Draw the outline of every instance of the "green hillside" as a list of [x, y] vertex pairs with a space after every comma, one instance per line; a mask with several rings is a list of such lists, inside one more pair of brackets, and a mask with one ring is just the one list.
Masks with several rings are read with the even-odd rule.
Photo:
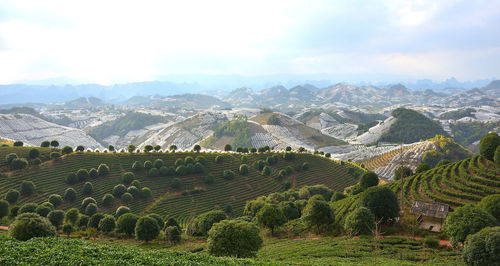
[[[57, 160], [50, 160], [37, 167], [31, 167], [24, 170], [5, 173], [0, 180], [0, 195], [2, 199], [10, 189], [19, 189], [22, 182], [26, 180], [34, 182], [36, 186], [36, 194], [29, 196], [21, 196], [16, 205], [21, 205], [27, 202], [41, 203], [47, 201], [48, 196], [55, 193], [63, 196], [66, 189], [73, 186], [79, 196], [75, 202], [64, 202], [59, 208], [66, 210], [73, 207], [79, 207], [83, 198], [87, 197], [82, 194], [83, 181], [71, 186], [64, 181], [68, 175], [82, 169], [97, 168], [102, 162], [109, 166], [111, 174], [88, 179], [93, 185], [94, 191], [90, 196], [96, 199], [101, 212], [113, 213], [118, 206], [128, 205], [134, 213], [156, 213], [178, 218], [183, 225], [191, 217], [206, 211], [231, 205], [234, 215], [241, 215], [246, 201], [268, 193], [284, 190], [285, 186], [298, 187], [306, 185], [324, 184], [336, 191], [341, 191], [346, 187], [356, 183], [358, 178], [350, 174], [348, 168], [334, 161], [312, 154], [296, 154], [295, 159], [289, 160], [283, 159], [283, 153], [269, 153], [247, 154], [248, 175], [240, 175], [238, 171], [243, 159], [243, 154], [230, 153], [226, 154], [214, 153], [132, 153], [102, 153], [86, 152], [67, 155]], [[184, 159], [188, 156], [195, 158], [202, 155], [206, 160], [204, 173], [192, 174], [180, 176], [165, 176], [149, 177], [145, 170], [133, 171], [132, 166], [136, 160], [141, 164], [148, 160], [162, 159], [166, 166], [173, 166], [178, 158]], [[153, 199], [134, 199], [130, 204], [124, 204], [116, 197], [114, 205], [108, 208], [102, 206], [102, 197], [107, 193], [111, 193], [114, 186], [122, 182], [121, 176], [125, 172], [134, 172], [142, 187], [151, 188]], [[271, 175], [263, 176], [260, 171], [253, 167], [254, 162], [265, 160], [272, 155], [277, 155], [279, 161], [271, 166]], [[0, 147], [0, 156], [13, 152], [22, 155], [28, 148]], [[224, 170], [232, 170], [235, 174], [234, 180], [226, 180], [222, 176]], [[291, 174], [280, 178], [277, 174], [288, 166], [294, 169]], [[179, 189], [171, 189], [172, 180], [176, 177], [180, 179], [181, 185]], [[209, 174], [214, 175], [214, 182], [208, 185], [203, 179]], [[304, 163], [309, 164], [309, 169], [297, 171]], [[224, 157], [221, 163], [214, 162], [217, 156]]]
[[391, 126], [388, 131], [382, 135], [379, 141], [383, 142], [400, 143], [412, 143], [431, 138], [437, 135], [449, 136], [447, 134], [439, 123], [430, 119], [418, 112], [410, 109], [398, 108], [391, 113], [397, 119]]

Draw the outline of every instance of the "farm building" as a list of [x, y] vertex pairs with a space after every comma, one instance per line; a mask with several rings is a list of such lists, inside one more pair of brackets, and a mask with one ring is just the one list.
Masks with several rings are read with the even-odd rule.
[[440, 232], [442, 225], [448, 214], [449, 210], [449, 205], [440, 203], [416, 200], [410, 210], [410, 213], [417, 216], [420, 224], [420, 228], [435, 232]]

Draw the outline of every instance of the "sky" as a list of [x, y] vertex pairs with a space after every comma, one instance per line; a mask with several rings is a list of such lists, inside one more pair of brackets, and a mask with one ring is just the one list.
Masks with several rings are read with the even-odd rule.
[[462, 81], [500, 77], [500, 1], [392, 1], [302, 1], [298, 0], [208, 1], [45, 1], [0, 1], [0, 84], [32, 82], [47, 80], [75, 83], [93, 83], [108, 84], [167, 79], [174, 76], [189, 77], [196, 80], [196, 75], [238, 75], [243, 77], [278, 75], [372, 81], [399, 79], [414, 80], [427, 78], [439, 81], [454, 77]]

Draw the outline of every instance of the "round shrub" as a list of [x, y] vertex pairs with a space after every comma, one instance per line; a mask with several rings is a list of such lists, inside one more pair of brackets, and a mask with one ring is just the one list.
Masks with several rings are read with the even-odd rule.
[[151, 189], [150, 189], [147, 187], [143, 187], [141, 190], [141, 194], [140, 192], [141, 197], [142, 197], [146, 199], [148, 199], [152, 198], [152, 193]]
[[159, 174], [162, 176], [166, 176], [169, 175], [169, 168], [167, 166], [163, 166], [158, 169], [159, 170]]
[[153, 163], [150, 161], [148, 160], [144, 162], [143, 167], [147, 170], [151, 169], [152, 167], [153, 169]]
[[84, 213], [89, 216], [91, 216], [99, 211], [98, 210], [97, 204], [93, 203], [89, 203], [85, 209]]
[[130, 186], [134, 186], [138, 188], [141, 188], [141, 184], [139, 180], [133, 180], [130, 185]]
[[496, 133], [489, 133], [482, 139], [481, 140], [479, 144], [479, 152], [482, 156], [491, 161], [494, 159], [494, 154], [496, 149], [500, 144], [500, 136]]
[[206, 159], [204, 156], [198, 156], [195, 158], [195, 162], [197, 163], [201, 163], [202, 165], [206, 165], [207, 160]]
[[476, 206], [469, 204], [457, 208], [452, 212], [448, 216], [445, 221], [443, 225], [443, 230], [450, 238], [450, 242], [454, 247], [458, 247], [458, 243], [463, 243], [468, 235], [477, 233], [482, 229], [489, 226], [498, 226], [499, 224], [497, 220], [490, 214], [484, 210]]
[[334, 202], [342, 199], [347, 197], [346, 195], [341, 192], [335, 192], [332, 196], [331, 201]]
[[13, 223], [9, 227], [9, 236], [21, 241], [25, 241], [30, 239], [34, 237], [48, 237], [56, 235], [56, 230], [51, 224], [49, 220], [35, 213], [23, 213], [25, 214], [18, 215]]
[[134, 186], [130, 186], [127, 188], [127, 192], [131, 194], [134, 198], [139, 198], [140, 194], [140, 190]]
[[142, 166], [139, 161], [135, 161], [132, 166], [132, 169], [135, 171], [140, 171], [142, 168]]
[[82, 182], [87, 181], [89, 178], [89, 174], [87, 170], [85, 169], [82, 169], [78, 170], [76, 174], [79, 181]]
[[156, 159], [154, 162], [153, 166], [158, 169], [162, 167], [164, 164], [163, 160], [161, 159]]
[[27, 213], [35, 213], [35, 211], [38, 206], [38, 204], [31, 202], [27, 203], [26, 203], [19, 208], [18, 213], [18, 214]]
[[128, 237], [134, 234], [135, 227], [137, 222], [139, 218], [140, 217], [132, 213], [125, 213], [118, 218], [116, 223], [117, 225], [117, 232], [121, 233], [125, 233]]
[[163, 218], [159, 215], [155, 213], [151, 213], [146, 216], [148, 216], [156, 220], [158, 225], [160, 226], [160, 231], [163, 228], [164, 224]]
[[123, 184], [119, 184], [115, 186], [114, 187], [112, 191], [112, 194], [116, 197], [121, 197], [121, 195], [127, 191], [127, 189]]
[[66, 178], [65, 180], [67, 184], [73, 185], [74, 184], [78, 183], [79, 179], [78, 180], [77, 174], [74, 173], [70, 173]]
[[488, 212], [500, 222], [500, 194], [495, 194], [484, 197], [480, 202], [479, 202], [477, 206]]
[[85, 149], [85, 147], [81, 145], [77, 146], [78, 147], [74, 150], [78, 152], [83, 152]]
[[41, 205], [39, 205], [35, 210], [36, 213], [43, 217], [47, 217], [48, 213], [52, 211], [53, 210], [49, 207]]
[[169, 227], [170, 226], [174, 226], [178, 228], [180, 230], [181, 230], [179, 225], [177, 221], [176, 222], [175, 218], [171, 217], [170, 218], [169, 217], [165, 223], [165, 228]]
[[181, 233], [177, 226], [170, 226], [165, 228], [165, 232], [166, 238], [169, 242], [173, 243], [177, 243], [180, 242], [181, 238]]
[[295, 157], [295, 153], [290, 152], [286, 152], [283, 154], [283, 158], [286, 160], [293, 160]]
[[55, 207], [52, 203], [48, 202], [45, 202], [40, 205], [45, 206], [51, 209], [52, 210], [56, 209], [55, 208]]
[[203, 164], [199, 162], [196, 162], [194, 165], [194, 173], [203, 173], [205, 170], [205, 168]]
[[99, 221], [98, 230], [104, 233], [108, 233], [112, 232], [115, 228], [116, 226], [116, 222], [114, 217], [110, 215], [106, 215]]
[[372, 230], [374, 226], [375, 218], [369, 209], [365, 207], [359, 207], [352, 212], [346, 217], [344, 225], [344, 229], [348, 232], [353, 235], [360, 235], [371, 234]]
[[71, 223], [69, 224], [75, 225], [78, 220], [80, 216], [78, 209], [74, 208], [70, 208], [65, 214], [65, 221]]
[[11, 165], [13, 169], [18, 170], [26, 168], [28, 165], [28, 161], [26, 159], [22, 158], [16, 158], [12, 160]]
[[68, 237], [74, 230], [73, 225], [71, 224], [67, 224], [69, 223], [65, 224], [64, 224], [62, 228], [63, 233], [65, 233]]
[[465, 262], [469, 265], [497, 265], [500, 260], [500, 227], [487, 227], [476, 233], [468, 236], [465, 242], [462, 256]]
[[248, 166], [245, 164], [241, 164], [243, 165], [240, 165], [239, 169], [239, 173], [242, 175], [247, 175], [249, 171]]
[[10, 189], [7, 193], [5, 197], [5, 201], [6, 200], [11, 204], [12, 204], [18, 201], [20, 195], [19, 191], [18, 191], [14, 189]]
[[156, 220], [148, 216], [144, 216], [139, 219], [136, 224], [135, 230], [136, 239], [138, 240], [147, 242], [152, 240], [156, 238], [160, 232], [160, 228]]
[[264, 166], [262, 170], [262, 175], [267, 176], [271, 174], [271, 168], [268, 166]]
[[207, 175], [203, 177], [203, 182], [206, 184], [212, 184], [214, 183], [214, 179], [215, 179], [213, 175], [209, 173], [208, 175], [207, 173]]
[[379, 179], [377, 175], [373, 172], [366, 172], [361, 175], [359, 183], [362, 189], [364, 190], [370, 187], [377, 186], [379, 182]]
[[219, 210], [213, 210], [201, 214], [193, 220], [192, 224], [192, 228], [193, 234], [203, 235], [207, 235], [209, 230], [210, 230], [213, 225], [223, 220], [227, 219], [227, 216], [223, 211]]
[[39, 166], [41, 164], [41, 160], [39, 158], [35, 158], [32, 162], [32, 165], [35, 166]]
[[131, 193], [125, 192], [127, 193], [122, 194], [121, 199], [122, 202], [127, 204], [133, 201], [134, 198]]
[[227, 180], [231, 180], [234, 179], [235, 175], [235, 173], [231, 170], [224, 170], [222, 176], [223, 178]]
[[77, 223], [78, 227], [79, 227], [83, 229], [84, 227], [86, 228], [89, 222], [90, 218], [89, 216], [82, 214], [81, 214], [79, 218]]
[[124, 185], [129, 185], [135, 178], [135, 174], [131, 172], [127, 172], [122, 175], [122, 183], [126, 184]]
[[18, 212], [20, 208], [19, 206], [13, 206], [10, 210], [10, 216], [12, 217], [16, 217], [18, 214]]
[[95, 179], [93, 178], [97, 178], [99, 175], [98, 171], [94, 168], [91, 168], [89, 171], [89, 177]]
[[254, 168], [260, 171], [264, 170], [263, 169], [266, 165], [264, 161], [263, 160], [259, 160], [255, 162], [254, 161], [253, 166]]
[[62, 151], [62, 154], [69, 154], [73, 152], [73, 150], [70, 146], [66, 146], [64, 147], [63, 147], [61, 151]]
[[174, 165], [177, 169], [178, 166], [184, 165], [184, 160], [181, 158], [177, 158], [174, 164]]
[[88, 205], [92, 203], [97, 205], [97, 201], [93, 198], [92, 197], [88, 197], [83, 199], [81, 204], [80, 209], [81, 212], [85, 212], [85, 208], [86, 209]]
[[423, 163], [416, 167], [415, 172], [416, 174], [424, 172], [429, 170], [432, 169], [431, 166], [425, 163]]
[[23, 181], [21, 184], [20, 189], [21, 195], [25, 196], [29, 196], [35, 193], [36, 188], [34, 183], [30, 181]]
[[126, 206], [121, 206], [117, 208], [115, 213], [115, 217], [118, 218], [122, 215], [127, 213], [131, 213], [130, 208], [129, 208]]
[[12, 161], [17, 158], [18, 158], [17, 154], [15, 153], [11, 153], [5, 156], [6, 160], [6, 161], [8, 165], [11, 165]]
[[191, 174], [195, 173], [195, 168], [193, 164], [191, 163], [190, 163], [186, 165], [186, 170], [187, 174]]
[[96, 213], [90, 217], [88, 221], [87, 227], [91, 228], [89, 227], [95, 228], [97, 229], [99, 225], [100, 220], [103, 218], [104, 218], [104, 214], [100, 213]]
[[263, 241], [259, 234], [259, 229], [255, 224], [239, 220], [224, 220], [214, 225], [208, 235], [208, 251], [211, 255], [218, 256], [250, 257], [256, 256], [257, 251], [261, 248]]
[[220, 155], [219, 155], [215, 157], [215, 162], [219, 164], [220, 162], [221, 164], [224, 159], [224, 157]]
[[57, 228], [63, 223], [64, 217], [64, 212], [61, 210], [54, 210], [50, 212], [49, 212], [47, 216], [47, 217], [53, 226]]
[[102, 199], [102, 205], [106, 207], [109, 207], [113, 205], [114, 203], [114, 199], [113, 195], [112, 195], [108, 193], [104, 195]]
[[9, 213], [9, 202], [5, 200], [0, 200], [0, 219], [8, 215]]
[[61, 157], [61, 153], [57, 152], [51, 152], [50, 155], [50, 159], [55, 160], [59, 159]]
[[287, 219], [288, 220], [292, 220], [296, 219], [300, 217], [300, 212], [299, 208], [292, 202], [290, 201], [281, 201], [279, 205]]
[[82, 190], [82, 194], [85, 195], [91, 195], [93, 192], [93, 186], [91, 182], [87, 182], [83, 185]]
[[153, 167], [154, 168], [151, 168], [148, 172], [148, 176], [151, 177], [156, 177], [160, 175], [160, 173], [158, 169]]
[[302, 170], [306, 170], [310, 169], [310, 167], [309, 163], [305, 162], [302, 164]]
[[177, 167], [176, 170], [176, 174], [180, 176], [186, 175], [187, 174], [187, 170], [186, 166], [182, 165], [181, 165]]
[[30, 150], [28, 154], [28, 158], [30, 159], [33, 159], [38, 158], [40, 153], [38, 149], [34, 148], [30, 149]]
[[182, 183], [180, 179], [178, 178], [173, 178], [171, 182], [170, 183], [170, 187], [174, 189], [179, 189], [182, 185]]
[[378, 186], [369, 188], [361, 198], [361, 205], [369, 209], [373, 214], [377, 220], [381, 219], [384, 221], [397, 217], [399, 213], [399, 206], [397, 197], [395, 193], [390, 189], [386, 187], [381, 187]]
[[67, 188], [65, 191], [64, 196], [64, 200], [71, 202], [75, 201], [77, 199], [77, 195], [76, 191], [72, 188]]
[[60, 205], [61, 203], [62, 205], [63, 199], [60, 195], [56, 194], [53, 194], [49, 196], [48, 201], [49, 202], [55, 206], [56, 207]]

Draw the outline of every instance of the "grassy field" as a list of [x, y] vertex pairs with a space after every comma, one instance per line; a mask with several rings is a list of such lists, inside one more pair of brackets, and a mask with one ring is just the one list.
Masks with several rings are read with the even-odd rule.
[[[177, 218], [183, 224], [196, 215], [217, 208], [223, 208], [229, 204], [233, 207], [233, 215], [241, 215], [246, 201], [271, 192], [282, 191], [284, 182], [290, 181], [293, 187], [308, 185], [323, 184], [337, 191], [342, 191], [346, 187], [356, 183], [358, 178], [348, 173], [348, 168], [332, 160], [312, 154], [297, 154], [296, 158], [292, 160], [279, 159], [277, 163], [271, 166], [272, 172], [270, 176], [264, 176], [256, 169], [251, 166], [256, 160], [264, 160], [275, 153], [247, 154], [248, 159], [249, 171], [247, 175], [238, 175], [238, 169], [242, 162], [241, 154], [231, 153], [226, 154], [214, 153], [132, 153], [96, 153], [86, 152], [67, 155], [58, 160], [48, 160], [38, 167], [31, 167], [25, 170], [6, 173], [0, 180], [0, 197], [4, 197], [10, 189], [19, 189], [21, 182], [25, 180], [33, 181], [37, 189], [35, 194], [31, 196], [22, 196], [16, 205], [21, 205], [27, 202], [41, 203], [47, 200], [48, 196], [55, 193], [62, 195], [69, 186], [65, 181], [67, 175], [75, 172], [82, 168], [86, 169], [97, 168], [99, 164], [104, 163], [110, 167], [110, 175], [89, 179], [95, 189], [91, 196], [97, 200], [101, 212], [112, 213], [119, 205], [128, 205], [134, 213], [155, 213]], [[147, 160], [153, 161], [158, 158], [162, 159], [167, 166], [173, 166], [176, 159], [183, 158], [187, 156], [202, 156], [206, 158], [205, 173], [187, 175], [178, 177], [182, 183], [181, 189], [170, 189], [171, 180], [175, 177], [170, 176], [148, 177], [145, 170], [134, 172], [142, 187], [149, 187], [153, 193], [153, 199], [134, 199], [130, 204], [125, 204], [116, 199], [114, 206], [106, 208], [101, 205], [101, 200], [104, 194], [111, 193], [114, 186], [121, 183], [121, 177], [124, 172], [131, 171], [132, 164], [136, 161], [142, 163]], [[278, 172], [288, 166], [302, 165], [305, 161], [310, 164], [310, 170], [295, 171], [283, 180], [276, 179]], [[77, 191], [78, 199], [74, 202], [64, 202], [59, 208], [64, 210], [74, 207], [79, 207], [81, 200], [86, 197], [82, 193], [83, 182], [71, 186]], [[0, 147], [0, 155], [15, 152], [19, 155], [24, 154], [26, 148], [6, 148]], [[233, 180], [224, 180], [221, 173], [227, 169], [234, 171], [236, 175]], [[215, 176], [214, 184], [205, 184], [202, 178], [209, 173]], [[225, 159], [220, 163], [215, 163], [215, 157], [221, 155]], [[191, 193], [194, 189], [197, 193]]]

